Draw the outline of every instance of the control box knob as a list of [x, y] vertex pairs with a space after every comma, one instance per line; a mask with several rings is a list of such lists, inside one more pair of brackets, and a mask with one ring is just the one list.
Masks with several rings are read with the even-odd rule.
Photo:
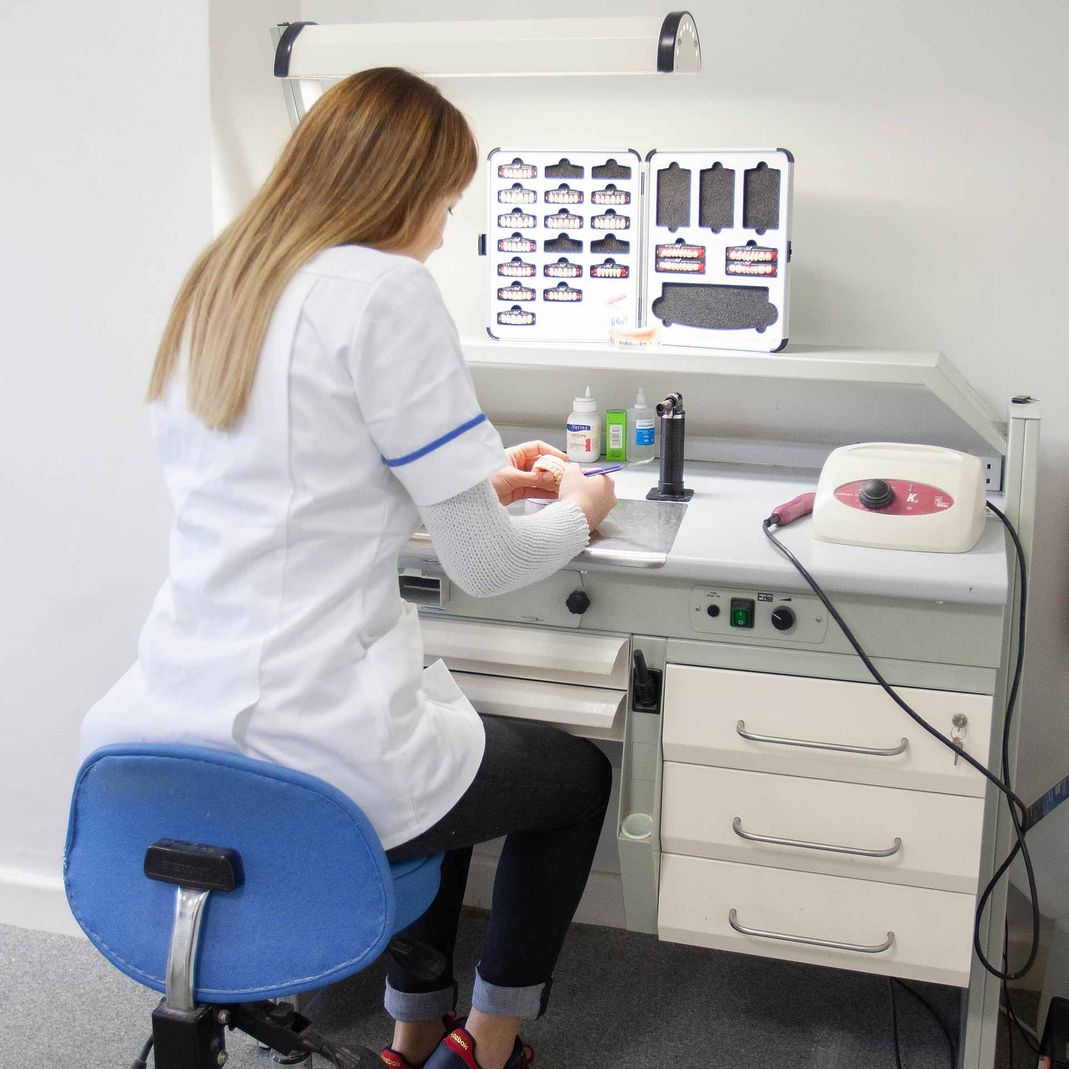
[[867, 510], [880, 510], [885, 509], [891, 505], [895, 498], [894, 489], [883, 479], [873, 479], [865, 482], [860, 489], [858, 497], [860, 502]]
[[771, 612], [771, 621], [774, 628], [780, 631], [786, 631], [792, 628], [795, 623], [795, 615], [792, 609], [780, 605]]
[[582, 590], [575, 590], [566, 597], [566, 607], [570, 613], [580, 615], [586, 612], [589, 608], [591, 604], [591, 600], [588, 594]]

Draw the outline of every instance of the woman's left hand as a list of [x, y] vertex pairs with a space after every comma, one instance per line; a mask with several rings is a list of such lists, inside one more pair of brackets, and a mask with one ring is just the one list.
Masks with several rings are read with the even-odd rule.
[[491, 482], [502, 505], [508, 505], [515, 501], [531, 498], [540, 499], [556, 499], [559, 485], [552, 473], [544, 471], [531, 471], [531, 466], [540, 455], [549, 454], [566, 461], [566, 454], [543, 441], [531, 441], [514, 446], [505, 450], [510, 464], [491, 475]]

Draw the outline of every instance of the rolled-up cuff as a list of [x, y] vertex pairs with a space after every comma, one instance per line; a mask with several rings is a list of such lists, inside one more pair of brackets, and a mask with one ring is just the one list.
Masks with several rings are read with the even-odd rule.
[[491, 984], [484, 980], [476, 969], [476, 974], [472, 997], [472, 1008], [484, 1013], [527, 1020], [535, 1020], [545, 1012], [551, 987], [551, 981], [544, 983], [523, 987], [504, 987]]
[[457, 986], [454, 982], [444, 988], [430, 992], [414, 993], [401, 992], [391, 986], [387, 979], [384, 1000], [384, 1009], [394, 1020], [406, 1023], [414, 1023], [442, 1018], [457, 1007]]

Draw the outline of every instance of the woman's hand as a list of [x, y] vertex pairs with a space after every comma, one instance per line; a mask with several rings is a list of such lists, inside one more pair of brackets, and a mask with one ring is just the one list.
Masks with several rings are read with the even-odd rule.
[[606, 475], [585, 476], [578, 464], [568, 463], [559, 488], [559, 498], [563, 501], [571, 501], [578, 505], [585, 514], [591, 534], [598, 526], [609, 514], [617, 503], [613, 479]]
[[531, 471], [531, 466], [540, 455], [549, 454], [566, 461], [566, 455], [554, 447], [542, 441], [532, 441], [511, 447], [505, 450], [510, 464], [491, 475], [491, 482], [502, 505], [508, 505], [515, 501], [531, 498], [540, 499], [553, 499], [557, 497], [558, 484], [552, 473], [545, 471]]

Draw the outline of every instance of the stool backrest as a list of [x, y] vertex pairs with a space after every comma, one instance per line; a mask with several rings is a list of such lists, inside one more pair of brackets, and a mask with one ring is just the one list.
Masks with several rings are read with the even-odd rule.
[[195, 978], [195, 998], [205, 1002], [237, 1002], [287, 995], [335, 982], [366, 967], [382, 952], [394, 930], [394, 894], [389, 866], [376, 834], [359, 807], [338, 789], [312, 776], [224, 752], [184, 746], [138, 744], [107, 747], [90, 754], [79, 771], [72, 798], [64, 863], [64, 880], [71, 911], [91, 941], [119, 969], [144, 985], [163, 993], [176, 889], [143, 875], [144, 852], [157, 839], [168, 838], [234, 848], [241, 854], [245, 883], [232, 892], [210, 894], [203, 922]]

